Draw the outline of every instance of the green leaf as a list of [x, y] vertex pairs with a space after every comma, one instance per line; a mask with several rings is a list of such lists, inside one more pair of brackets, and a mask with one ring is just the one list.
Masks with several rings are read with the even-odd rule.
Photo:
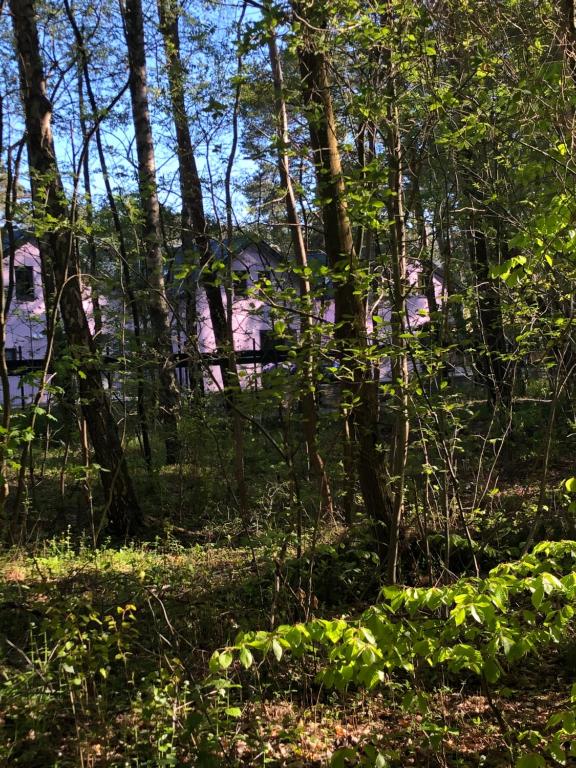
[[331, 768], [345, 768], [347, 760], [355, 760], [357, 756], [357, 750], [349, 747], [341, 748], [335, 751], [332, 756], [330, 763]]
[[567, 491], [571, 493], [576, 493], [576, 477], [572, 477], [568, 478], [565, 482], [565, 486]]
[[456, 626], [460, 626], [464, 622], [466, 615], [466, 609], [461, 606], [457, 607], [452, 613]]
[[535, 753], [529, 753], [522, 756], [517, 760], [515, 768], [546, 768], [546, 761], [542, 756]]
[[227, 669], [231, 664], [233, 660], [233, 653], [230, 651], [224, 651], [219, 654], [218, 662], [221, 669]]
[[522, 756], [517, 760], [515, 768], [546, 768], [546, 761], [542, 756], [535, 753], [529, 753]]
[[480, 616], [478, 612], [477, 607], [473, 604], [472, 603], [469, 607], [469, 611], [472, 616], [477, 623], [482, 624], [483, 620]]
[[553, 758], [561, 765], [566, 765], [567, 756], [565, 751], [557, 739], [553, 739], [548, 746], [549, 751]]
[[536, 610], [538, 610], [543, 600], [544, 594], [544, 588], [541, 582], [540, 582], [533, 592], [531, 596], [531, 600], [532, 604]]
[[253, 661], [253, 656], [251, 652], [247, 647], [243, 646], [240, 651], [239, 655], [239, 659], [244, 668], [247, 669], [252, 665]]
[[495, 659], [489, 656], [484, 662], [483, 671], [487, 681], [490, 683], [495, 683], [499, 679], [500, 675], [500, 669]]
[[235, 718], [240, 718], [242, 714], [241, 708], [237, 707], [228, 707], [225, 709], [225, 713], [229, 716]]
[[277, 661], [281, 660], [283, 653], [283, 649], [281, 645], [277, 639], [273, 638], [271, 646], [275, 657]]

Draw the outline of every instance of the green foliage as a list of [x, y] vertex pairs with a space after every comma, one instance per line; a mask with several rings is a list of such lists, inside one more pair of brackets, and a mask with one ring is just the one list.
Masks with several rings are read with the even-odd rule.
[[278, 660], [285, 649], [297, 655], [323, 651], [328, 666], [321, 673], [324, 684], [341, 688], [351, 683], [358, 683], [371, 688], [385, 681], [390, 673], [396, 670], [412, 673], [423, 663], [431, 667], [443, 665], [453, 672], [469, 671], [494, 683], [499, 679], [504, 668], [519, 661], [526, 655], [540, 651], [549, 644], [561, 642], [573, 618], [576, 601], [576, 542], [542, 542], [536, 546], [531, 554], [514, 563], [503, 564], [493, 569], [485, 579], [463, 579], [447, 587], [417, 588], [385, 587], [382, 592], [383, 602], [370, 608], [356, 621], [318, 619], [306, 624], [279, 627], [274, 633], [259, 632], [239, 635], [235, 646], [213, 657], [213, 665], [227, 669], [242, 649], [257, 649], [266, 654], [272, 649]]
[[[416, 686], [426, 671], [444, 668], [452, 675], [474, 674], [485, 686], [496, 686], [505, 673], [527, 656], [543, 654], [548, 646], [561, 643], [572, 626], [576, 605], [576, 541], [540, 542], [529, 555], [517, 561], [498, 565], [483, 579], [462, 579], [449, 586], [428, 588], [384, 587], [381, 601], [356, 618], [316, 619], [309, 622], [280, 626], [272, 632], [240, 632], [234, 645], [213, 653], [210, 664], [212, 672], [230, 672], [239, 667], [246, 669], [255, 665], [254, 650], [280, 663], [287, 651], [297, 658], [308, 656], [323, 660], [318, 676], [323, 685], [342, 690], [354, 685], [370, 689], [390, 685], [395, 676], [408, 676]], [[552, 717], [548, 728], [559, 726], [553, 736], [546, 740], [546, 749], [558, 759], [564, 749], [562, 743], [576, 731], [573, 711]], [[442, 742], [446, 731], [432, 721], [426, 721], [423, 727], [432, 745]], [[426, 705], [425, 700], [413, 692], [402, 701], [405, 707]], [[520, 757], [520, 765], [538, 765], [539, 755], [526, 754]], [[350, 754], [344, 751], [337, 754], [335, 765], [343, 764]], [[513, 741], [522, 743], [523, 735], [518, 733]]]

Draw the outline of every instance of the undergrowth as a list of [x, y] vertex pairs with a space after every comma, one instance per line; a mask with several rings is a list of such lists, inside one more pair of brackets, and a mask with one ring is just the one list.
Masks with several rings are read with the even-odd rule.
[[[465, 578], [439, 586], [385, 588], [373, 605], [355, 615], [342, 614], [326, 600], [315, 609], [324, 617], [293, 621], [264, 631], [253, 628], [270, 624], [270, 589], [275, 579], [265, 538], [257, 548], [203, 546], [186, 548], [173, 541], [118, 549], [75, 547], [66, 536], [25, 557], [20, 552], [4, 558], [0, 614], [0, 758], [6, 766], [181, 765], [513, 765], [524, 768], [575, 762], [576, 689], [572, 686], [576, 656], [573, 623], [576, 598], [576, 542], [539, 543], [528, 556], [492, 569], [485, 579]], [[535, 679], [552, 697], [531, 721], [514, 702], [534, 695], [529, 685]], [[360, 583], [369, 583], [370, 559], [350, 558], [351, 570], [362, 570]], [[340, 547], [338, 536], [319, 547], [325, 563]], [[468, 754], [462, 745], [474, 741], [475, 718], [481, 718], [483, 737]], [[484, 715], [457, 716], [465, 700]], [[296, 612], [278, 604], [277, 613], [285, 619]], [[342, 583], [352, 585], [354, 573], [342, 573]]]

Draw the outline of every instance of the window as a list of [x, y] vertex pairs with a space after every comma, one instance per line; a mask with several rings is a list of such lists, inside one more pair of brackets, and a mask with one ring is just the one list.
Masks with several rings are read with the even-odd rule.
[[19, 359], [18, 356], [18, 351], [16, 347], [6, 347], [5, 350], [5, 355], [6, 361], [15, 361]]
[[279, 356], [277, 348], [279, 341], [277, 334], [271, 328], [266, 330], [260, 330], [259, 334], [260, 338], [261, 364], [271, 364], [278, 365]]
[[35, 297], [34, 285], [33, 266], [17, 266], [14, 271], [15, 279], [15, 295], [17, 300], [25, 302], [33, 301]]
[[428, 290], [429, 283], [428, 282], [429, 275], [422, 271], [419, 271], [417, 275], [417, 284], [416, 282], [417, 289], [417, 293], [422, 295], [426, 295]]
[[248, 288], [248, 283], [249, 273], [246, 269], [241, 271], [233, 271], [233, 286], [234, 294], [236, 298], [242, 298], [247, 296]]
[[277, 338], [273, 330], [260, 330], [260, 349], [264, 355], [269, 355], [274, 352], [276, 346]]

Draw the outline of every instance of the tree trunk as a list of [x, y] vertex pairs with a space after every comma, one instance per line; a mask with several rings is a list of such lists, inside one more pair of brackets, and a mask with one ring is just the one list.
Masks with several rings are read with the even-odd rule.
[[268, 38], [268, 47], [274, 87], [277, 130], [278, 164], [281, 186], [284, 192], [287, 220], [289, 227], [297, 265], [300, 271], [299, 280], [299, 290], [302, 308], [300, 332], [302, 345], [306, 352], [303, 361], [304, 389], [300, 397], [301, 408], [303, 417], [303, 430], [312, 474], [316, 477], [320, 486], [322, 511], [330, 516], [333, 512], [333, 507], [331, 490], [323, 459], [318, 448], [317, 431], [317, 413], [314, 395], [314, 355], [312, 350], [313, 338], [313, 324], [312, 320], [313, 306], [310, 282], [307, 272], [308, 262], [304, 237], [297, 210], [297, 205], [291, 176], [288, 150], [290, 145], [288, 118], [285, 98], [283, 73], [274, 28], [272, 28]]
[[[88, 62], [88, 56], [83, 35], [77, 24], [68, 0], [64, 0], [65, 9], [73, 31], [80, 59], [83, 77], [83, 82], [95, 122], [94, 127], [95, 141], [107, 199], [119, 244], [120, 264], [123, 282], [132, 318], [134, 337], [139, 356], [143, 357], [143, 348], [141, 334], [141, 321], [140, 312], [134, 291], [127, 250], [117, 205], [110, 181], [100, 126], [97, 117], [99, 111], [92, 85]], [[145, 400], [143, 375], [139, 369], [137, 383], [137, 408], [139, 425], [142, 441], [143, 454], [148, 470], [152, 469], [152, 451], [150, 441], [148, 419]]]
[[[141, 513], [134, 491], [122, 446], [103, 386], [97, 354], [83, 306], [77, 267], [73, 260], [73, 236], [68, 225], [68, 209], [55, 155], [51, 127], [52, 107], [46, 95], [46, 85], [35, 18], [34, 0], [10, 0], [27, 134], [27, 143], [35, 221], [40, 225], [39, 246], [45, 274], [53, 276], [56, 291], [53, 299], [59, 306], [64, 325], [68, 347], [80, 371], [79, 386], [83, 414], [87, 424], [97, 463], [102, 467], [100, 475], [105, 495], [109, 529], [123, 535], [135, 529], [141, 522]], [[46, 230], [45, 217], [56, 223]]]
[[[180, 186], [182, 205], [182, 248], [185, 259], [189, 262], [197, 250], [202, 275], [206, 277], [211, 254], [203, 203], [201, 183], [197, 168], [185, 107], [184, 92], [185, 71], [180, 56], [180, 41], [178, 25], [179, 8], [176, 0], [157, 0], [160, 26], [164, 44], [173, 120], [176, 132]], [[215, 285], [210, 278], [204, 277], [203, 283], [219, 358], [223, 383], [225, 388], [229, 385], [229, 365], [225, 352], [228, 342], [226, 314], [220, 285]], [[195, 339], [197, 334], [195, 274], [185, 277], [184, 285], [186, 300], [186, 332], [189, 340]]]
[[147, 280], [149, 287], [148, 303], [151, 327], [154, 338], [154, 349], [157, 355], [159, 370], [159, 395], [160, 415], [165, 431], [166, 460], [168, 464], [175, 464], [179, 458], [180, 448], [178, 434], [179, 392], [172, 359], [172, 337], [168, 305], [165, 288], [161, 242], [160, 206], [157, 193], [155, 157], [148, 100], [147, 76], [143, 20], [141, 0], [121, 0], [124, 22], [124, 29], [128, 53], [129, 83], [137, 153], [140, 196], [144, 214], [143, 235], [146, 251]]
[[307, 8], [294, 3], [293, 7], [297, 15], [304, 20], [298, 52], [305, 108], [316, 172], [318, 196], [322, 206], [325, 247], [335, 286], [335, 342], [341, 370], [350, 380], [342, 382], [342, 395], [350, 397], [353, 407], [349, 409], [357, 433], [358, 445], [356, 467], [366, 511], [377, 528], [377, 537], [382, 555], [391, 517], [391, 509], [382, 480], [382, 466], [381, 453], [378, 449], [378, 384], [373, 380], [371, 363], [366, 358], [366, 326], [365, 307], [357, 275], [359, 268], [347, 206], [344, 180], [329, 78], [329, 65], [326, 52], [318, 43], [312, 30], [325, 27], [325, 20], [320, 13], [307, 19]]
[[469, 243], [471, 265], [475, 275], [480, 341], [479, 357], [490, 399], [495, 402], [500, 401], [508, 405], [511, 395], [511, 388], [507, 371], [507, 364], [503, 358], [507, 351], [507, 342], [504, 334], [499, 290], [497, 285], [491, 276], [487, 238], [485, 232], [473, 221], [470, 228]]
[[228, 363], [230, 375], [230, 385], [227, 389], [226, 399], [232, 409], [234, 460], [234, 471], [239, 512], [242, 519], [246, 525], [248, 512], [248, 490], [245, 471], [245, 442], [242, 415], [237, 407], [237, 402], [240, 388], [234, 343], [232, 270], [233, 254], [232, 245], [233, 235], [232, 174], [239, 139], [238, 122], [242, 81], [243, 57], [240, 41], [241, 30], [248, 3], [244, 0], [237, 23], [238, 36], [237, 40], [236, 79], [231, 129], [231, 144], [226, 166], [224, 183], [226, 214], [226, 234], [228, 250], [226, 296], [226, 323], [228, 347]]
[[390, 526], [387, 566], [387, 581], [393, 585], [397, 579], [399, 536], [404, 513], [405, 481], [410, 426], [408, 408], [408, 391], [409, 379], [407, 330], [406, 323], [407, 267], [406, 234], [403, 187], [403, 159], [396, 91], [396, 74], [391, 52], [387, 52], [387, 116], [386, 127], [389, 174], [389, 188], [392, 193], [387, 199], [390, 239], [392, 282], [391, 301], [391, 338], [393, 350], [391, 370], [395, 395], [394, 399], [396, 408], [393, 448], [390, 460], [391, 490], [393, 510]]
[[[90, 275], [92, 279], [90, 293], [93, 310], [95, 337], [101, 336], [103, 330], [102, 321], [102, 312], [99, 297], [99, 288], [94, 279], [97, 273], [98, 259], [93, 227], [93, 208], [91, 182], [89, 145], [90, 137], [86, 123], [84, 97], [82, 66], [80, 62], [78, 74], [79, 119], [83, 143], [82, 171], [83, 175], [85, 203], [86, 209], [87, 238], [90, 264]], [[101, 347], [101, 338], [96, 346]]]

